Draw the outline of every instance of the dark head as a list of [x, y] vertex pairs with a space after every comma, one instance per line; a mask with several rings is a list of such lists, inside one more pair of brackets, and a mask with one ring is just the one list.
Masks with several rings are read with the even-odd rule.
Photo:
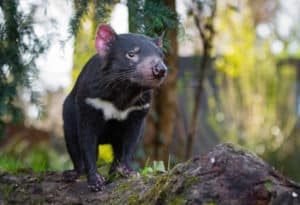
[[115, 80], [125, 80], [144, 88], [154, 88], [159, 86], [163, 81], [167, 74], [167, 68], [163, 61], [162, 42], [164, 37], [152, 38], [138, 34], [123, 34], [117, 35], [111, 27], [107, 25], [100, 25], [98, 28], [95, 43], [96, 48], [100, 56], [108, 66], [105, 66], [106, 70], [105, 73], [121, 77], [117, 78], [116, 76]]

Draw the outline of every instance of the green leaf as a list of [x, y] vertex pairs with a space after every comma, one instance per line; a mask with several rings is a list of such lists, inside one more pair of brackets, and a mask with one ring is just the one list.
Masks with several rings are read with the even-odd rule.
[[152, 167], [145, 167], [142, 171], [141, 173], [144, 175], [147, 175], [153, 173], [154, 171]]
[[154, 172], [166, 172], [165, 166], [163, 161], [155, 161], [154, 160], [153, 165]]

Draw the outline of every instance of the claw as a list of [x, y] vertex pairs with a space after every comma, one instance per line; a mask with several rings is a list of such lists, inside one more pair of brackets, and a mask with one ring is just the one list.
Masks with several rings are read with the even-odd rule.
[[89, 182], [88, 185], [89, 190], [94, 191], [92, 192], [97, 192], [103, 190], [105, 182], [105, 178], [99, 174], [97, 173], [96, 172], [96, 177], [94, 181]]
[[112, 173], [116, 173], [121, 175], [123, 177], [127, 178], [132, 176], [136, 174], [137, 172], [128, 167], [124, 165], [120, 165], [116, 167], [113, 167], [110, 172]]
[[103, 188], [103, 186], [101, 186], [98, 184], [96, 185], [88, 185], [89, 190], [94, 191], [92, 192], [97, 192], [102, 190]]

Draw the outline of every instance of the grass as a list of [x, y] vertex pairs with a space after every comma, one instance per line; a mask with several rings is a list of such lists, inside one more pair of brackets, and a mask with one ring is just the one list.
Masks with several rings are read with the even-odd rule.
[[6, 171], [14, 173], [18, 171], [19, 170], [24, 167], [24, 163], [20, 160], [17, 158], [16, 158], [5, 154], [0, 156], [0, 171]]
[[15, 173], [20, 170], [29, 168], [36, 172], [41, 172], [47, 170], [63, 170], [71, 168], [71, 163], [67, 155], [65, 155], [58, 153], [54, 150], [48, 147], [49, 148], [45, 147], [37, 147], [33, 148], [29, 151], [23, 153], [17, 154], [13, 152], [0, 153], [0, 172], [6, 172]]

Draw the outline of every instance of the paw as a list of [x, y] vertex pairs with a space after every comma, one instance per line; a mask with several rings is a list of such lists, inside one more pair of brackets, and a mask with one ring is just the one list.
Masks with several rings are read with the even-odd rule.
[[80, 177], [80, 174], [75, 170], [67, 170], [63, 172], [63, 181], [66, 182], [73, 182]]
[[101, 175], [97, 173], [96, 173], [94, 177], [90, 178], [88, 182], [88, 187], [90, 191], [97, 192], [102, 190], [104, 186], [105, 182], [105, 178]]
[[115, 173], [121, 175], [123, 177], [127, 178], [133, 176], [137, 174], [137, 172], [128, 167], [124, 165], [119, 165], [119, 166], [112, 168], [110, 172], [113, 173]]

